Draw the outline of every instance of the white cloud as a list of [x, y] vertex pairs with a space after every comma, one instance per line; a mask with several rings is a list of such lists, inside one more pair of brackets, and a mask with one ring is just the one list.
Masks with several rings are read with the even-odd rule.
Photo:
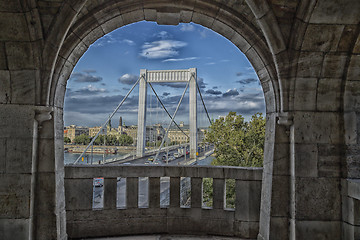
[[88, 71], [86, 70], [85, 69], [85, 73], [81, 73], [77, 72], [71, 74], [70, 79], [76, 82], [99, 82], [103, 80], [103, 78], [98, 76], [93, 76], [95, 75], [90, 74], [90, 72], [95, 73], [97, 72], [93, 70]]
[[163, 39], [168, 39], [172, 37], [173, 36], [166, 31], [162, 31], [160, 32], [159, 32], [153, 35], [156, 37]]
[[83, 97], [87, 97], [101, 94], [108, 93], [108, 90], [104, 88], [98, 88], [92, 85], [88, 85], [88, 86], [81, 88], [77, 90], [73, 91], [69, 89], [67, 92], [67, 97], [78, 97], [82, 98]]
[[235, 88], [233, 89], [228, 89], [224, 94], [223, 92], [223, 97], [228, 97], [235, 96], [239, 95], [239, 93], [237, 89]]
[[128, 73], [123, 75], [117, 80], [121, 83], [129, 85], [133, 85], [137, 80], [139, 77], [135, 75], [129, 74]]
[[187, 58], [172, 58], [161, 61], [164, 62], [172, 62], [187, 61], [196, 60], [200, 58], [196, 57], [189, 57]]
[[102, 46], [113, 44], [117, 42], [117, 40], [111, 35], [113, 34], [108, 34], [104, 36], [96, 41], [92, 46], [97, 47], [104, 47]]
[[131, 46], [135, 45], [135, 42], [131, 40], [127, 39], [125, 39], [121, 41]]
[[201, 38], [206, 38], [207, 36], [207, 30], [205, 29], [201, 31], [200, 30], [200, 34]]
[[189, 31], [187, 32], [191, 31], [194, 31], [195, 29], [194, 25], [190, 24], [182, 24], [180, 30], [184, 32]]
[[118, 43], [124, 43], [129, 45], [130, 46], [134, 46], [135, 44], [136, 43], [132, 40], [124, 38], [126, 39], [124, 39], [120, 37], [115, 35], [114, 33], [110, 33], [97, 40], [92, 46], [97, 47], [102, 47], [104, 46], [113, 44]]
[[155, 41], [150, 43], [146, 43], [142, 46], [142, 50], [140, 54], [140, 56], [150, 59], [156, 59], [167, 58], [179, 55], [179, 53], [177, 49], [179, 49], [186, 46], [188, 44], [186, 43], [181, 41], [169, 40], [162, 40], [158, 41]]
[[106, 92], [106, 89], [102, 88], [96, 88], [95, 86], [89, 85], [87, 86], [82, 88], [82, 89], [87, 90], [91, 92]]

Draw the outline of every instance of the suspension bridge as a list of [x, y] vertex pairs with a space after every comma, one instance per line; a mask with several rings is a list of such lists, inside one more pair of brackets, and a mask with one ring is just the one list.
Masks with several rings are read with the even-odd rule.
[[[139, 159], [149, 156], [154, 156], [154, 163], [158, 161], [160, 153], [165, 152], [166, 156], [166, 161], [168, 164], [168, 152], [178, 148], [184, 149], [186, 158], [188, 146], [189, 148], [189, 160], [196, 159], [199, 153], [198, 132], [198, 117], [199, 113], [198, 102], [198, 96], [201, 100], [201, 105], [207, 120], [210, 125], [211, 121], [203, 99], [197, 79], [197, 68], [191, 68], [179, 70], [154, 70], [140, 69], [140, 76], [128, 92], [107, 119], [101, 126], [97, 134], [92, 139], [80, 156], [77, 158], [73, 164], [77, 164], [89, 150], [93, 149], [95, 141], [100, 135], [114, 116], [123, 105], [137, 85], [139, 88], [138, 117], [136, 148], [135, 153], [109, 159], [102, 162], [105, 163]], [[163, 113], [169, 120], [163, 136], [161, 138], [161, 142], [159, 147], [151, 150], [146, 150], [147, 117], [148, 99], [148, 87], [154, 93], [149, 96], [155, 96], [157, 105], [160, 105]], [[186, 85], [173, 114], [170, 114], [169, 110], [164, 106], [166, 105], [160, 98], [153, 85], [159, 83], [161, 84], [182, 83]], [[175, 119], [186, 94], [189, 88], [189, 130], [185, 131]], [[168, 139], [169, 131], [175, 127], [178, 129], [189, 141], [186, 143], [176, 146], [165, 146]], [[150, 109], [152, 109], [152, 99], [150, 99]], [[153, 120], [151, 115], [152, 111], [150, 113], [150, 119]]]

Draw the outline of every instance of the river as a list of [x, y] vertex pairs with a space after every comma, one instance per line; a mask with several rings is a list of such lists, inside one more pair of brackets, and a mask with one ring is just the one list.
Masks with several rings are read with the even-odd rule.
[[[106, 159], [123, 156], [124, 155], [128, 153], [122, 153], [120, 152], [116, 154], [104, 154], [106, 155], [100, 154], [93, 154], [93, 157], [91, 157], [91, 154], [85, 154], [82, 161], [81, 159], [78, 163], [79, 164], [91, 164], [91, 161], [95, 162], [102, 161], [104, 157]], [[64, 155], [64, 163], [66, 164], [70, 164], [75, 162], [77, 158], [82, 154], [78, 153], [73, 153], [65, 152]]]

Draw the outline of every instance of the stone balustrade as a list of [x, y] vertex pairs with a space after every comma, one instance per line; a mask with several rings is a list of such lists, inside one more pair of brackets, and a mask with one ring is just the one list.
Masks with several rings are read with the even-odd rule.
[[360, 239], [360, 179], [342, 179], [342, 211], [343, 229], [342, 233], [343, 235], [343, 239], [352, 240]]
[[[69, 238], [99, 237], [129, 235], [165, 233], [176, 234], [188, 234], [233, 236], [250, 239], [255, 239], [258, 233], [259, 225], [262, 172], [261, 168], [222, 167], [214, 166], [167, 166], [161, 165], [157, 166], [151, 165], [110, 165], [106, 166], [65, 166], [65, 188], [67, 223], [67, 231]], [[103, 208], [93, 208], [94, 178], [103, 178]], [[212, 207], [204, 207], [203, 200], [203, 178], [213, 178]], [[139, 207], [138, 203], [139, 197], [139, 178], [148, 177], [148, 207]], [[226, 208], [226, 183], [229, 178], [235, 180], [235, 209]], [[160, 180], [164, 177], [170, 178], [169, 190], [169, 205], [165, 207], [160, 205]], [[190, 179], [190, 206], [183, 207], [180, 203], [181, 182], [183, 178]], [[125, 207], [116, 206], [119, 195], [117, 188], [119, 177], [126, 180], [126, 191], [124, 191], [126, 202]]]

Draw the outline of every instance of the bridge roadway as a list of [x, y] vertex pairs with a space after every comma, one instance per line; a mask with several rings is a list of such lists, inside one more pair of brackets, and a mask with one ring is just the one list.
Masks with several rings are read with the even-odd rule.
[[[206, 152], [205, 151], [201, 152], [196, 160], [190, 160], [187, 155], [186, 161], [184, 156], [180, 157], [168, 162], [169, 165], [173, 165], [208, 164], [210, 159], [208, 158], [214, 158], [210, 156], [213, 152], [213, 147]], [[148, 207], [148, 178], [139, 178], [139, 194], [138, 207]], [[117, 187], [117, 208], [126, 208], [126, 179], [122, 178], [118, 178]], [[94, 185], [93, 194], [93, 208], [102, 208], [103, 204], [103, 180], [99, 178], [99, 184]], [[169, 178], [161, 178], [160, 183], [160, 205], [165, 206], [169, 204], [168, 200], [169, 198], [169, 189], [170, 185]], [[123, 164], [156, 164], [148, 161], [149, 156], [124, 162]], [[160, 159], [159, 164], [166, 164], [166, 161]], [[173, 150], [168, 153], [172, 154], [176, 151]], [[185, 182], [182, 184], [186, 184]]]
[[[153, 150], [146, 152], [144, 157], [138, 158], [131, 154], [128, 154], [121, 157], [109, 159], [108, 158], [104, 164], [115, 164], [113, 163], [120, 164], [118, 163], [125, 164], [151, 164], [151, 162], [147, 160], [151, 157], [155, 157], [156, 153], [157, 150]], [[159, 164], [166, 163], [166, 159], [165, 161], [162, 156], [166, 156], [166, 151], [167, 151], [169, 155], [173, 156], [177, 151], [178, 148], [188, 146], [188, 144], [184, 144], [182, 145], [170, 146], [162, 149], [162, 152], [158, 155], [159, 161], [155, 161], [155, 163]], [[185, 157], [175, 158], [177, 159], [173, 160], [168, 159], [168, 164], [172, 164], [172, 165], [180, 163], [184, 161], [184, 160], [188, 160], [189, 154]], [[210, 152], [213, 148], [213, 146], [208, 146], [204, 148], [203, 148], [199, 151], [198, 158], [204, 156], [205, 152]]]

